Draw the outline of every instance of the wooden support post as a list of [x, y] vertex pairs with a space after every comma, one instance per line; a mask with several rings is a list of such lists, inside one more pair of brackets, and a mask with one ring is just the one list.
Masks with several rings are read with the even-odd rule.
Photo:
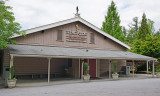
[[81, 68], [80, 63], [80, 57], [79, 59], [79, 78], [81, 78], [80, 73], [80, 66]]
[[96, 77], [98, 77], [98, 62], [96, 58]]
[[152, 74], [154, 78], [155, 72], [154, 67], [154, 63], [155, 61], [153, 60], [152, 70]]
[[111, 79], [111, 61], [109, 59], [109, 79]]
[[89, 59], [87, 59], [88, 67], [88, 75], [89, 73], [90, 68], [89, 63]]
[[134, 77], [134, 59], [133, 62], [133, 72], [132, 70], [133, 74], [133, 79]]
[[[10, 55], [10, 70], [13, 65], [13, 55]], [[9, 79], [11, 79], [11, 72], [9, 72]]]
[[149, 61], [147, 59], [147, 75], [148, 73], [148, 65]]
[[48, 84], [50, 84], [50, 62], [51, 58], [48, 58]]
[[81, 78], [83, 81], [83, 62], [85, 61], [81, 62], [82, 63], [81, 66], [82, 64], [81, 69]]

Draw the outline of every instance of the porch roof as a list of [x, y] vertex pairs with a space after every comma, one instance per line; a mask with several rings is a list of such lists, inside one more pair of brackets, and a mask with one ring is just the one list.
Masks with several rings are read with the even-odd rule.
[[43, 57], [60, 58], [86, 58], [103, 59], [117, 59], [134, 60], [156, 60], [158, 59], [146, 56], [133, 53], [125, 51], [110, 50], [94, 49], [78, 48], [62, 47], [46, 46], [27, 45], [16, 45], [8, 44], [8, 48], [11, 55], [16, 56], [33, 57]]

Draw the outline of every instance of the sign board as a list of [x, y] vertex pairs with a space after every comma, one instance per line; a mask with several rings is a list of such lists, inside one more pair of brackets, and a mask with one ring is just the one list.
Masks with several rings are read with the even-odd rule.
[[87, 33], [83, 32], [76, 32], [78, 31], [74, 32], [70, 31], [66, 31], [66, 41], [71, 42], [77, 42], [86, 43], [87, 41]]

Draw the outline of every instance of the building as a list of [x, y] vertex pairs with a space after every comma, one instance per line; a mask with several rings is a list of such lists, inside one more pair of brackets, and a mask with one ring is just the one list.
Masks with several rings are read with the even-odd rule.
[[153, 61], [153, 66], [154, 64], [155, 58], [149, 57], [125, 51], [131, 47], [116, 39], [90, 23], [85, 20], [77, 13], [74, 18], [42, 26], [26, 30], [26, 36], [15, 35], [12, 39], [17, 41], [17, 45], [8, 44], [8, 49], [3, 51], [3, 77], [5, 78], [7, 74], [8, 69], [13, 65], [15, 69], [15, 75], [17, 78], [30, 76], [32, 78], [48, 78], [48, 83], [50, 80], [50, 78], [59, 76], [62, 77], [78, 78], [79, 80], [83, 75], [82, 62], [89, 62], [89, 74], [93, 77], [107, 77], [111, 78], [111, 76], [113, 69], [112, 61], [117, 61], [117, 72], [121, 72], [122, 66], [126, 66], [126, 60], [132, 60]]

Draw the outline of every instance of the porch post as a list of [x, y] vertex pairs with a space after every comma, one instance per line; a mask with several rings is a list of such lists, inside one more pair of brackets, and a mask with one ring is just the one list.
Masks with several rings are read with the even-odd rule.
[[98, 62], [96, 58], [96, 77], [98, 77]]
[[154, 69], [154, 61], [153, 59], [152, 71], [152, 72], [153, 78], [155, 74]]
[[148, 73], [148, 65], [149, 61], [147, 59], [147, 75]]
[[111, 77], [111, 60], [109, 60], [109, 80]]
[[[10, 70], [13, 65], [13, 55], [10, 55]], [[9, 72], [9, 79], [11, 79], [11, 72]]]
[[83, 81], [83, 64], [84, 60], [81, 65], [82, 65], [81, 70], [81, 78]]
[[81, 77], [80, 74], [80, 66], [81, 68], [80, 63], [80, 57], [79, 59], [79, 79]]
[[132, 74], [133, 72], [133, 79], [134, 77], [134, 59], [133, 62], [133, 69]]
[[48, 58], [48, 85], [50, 82], [50, 59], [52, 58]]

